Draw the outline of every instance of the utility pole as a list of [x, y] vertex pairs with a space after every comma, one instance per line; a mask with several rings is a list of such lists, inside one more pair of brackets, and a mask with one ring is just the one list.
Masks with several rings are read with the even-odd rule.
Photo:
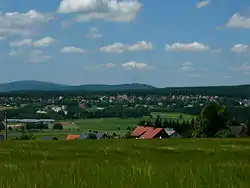
[[7, 121], [7, 112], [5, 112], [4, 122], [5, 128], [5, 140], [9, 139], [8, 138], [8, 134]]

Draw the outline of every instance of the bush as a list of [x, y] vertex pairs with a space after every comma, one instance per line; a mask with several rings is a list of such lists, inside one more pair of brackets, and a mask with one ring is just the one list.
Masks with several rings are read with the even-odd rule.
[[24, 134], [21, 136], [16, 138], [16, 140], [35, 140], [36, 139], [34, 135], [30, 133], [28, 134]]
[[135, 138], [135, 137], [131, 135], [132, 131], [128, 131], [125, 136], [125, 138], [129, 139], [134, 138]]
[[221, 130], [219, 131], [215, 134], [215, 137], [220, 138], [231, 138], [236, 136], [229, 130]]
[[128, 131], [133, 129], [131, 128], [133, 127], [128, 126], [127, 129]]
[[62, 130], [63, 130], [63, 125], [60, 123], [56, 123], [53, 125], [53, 129]]
[[97, 137], [95, 133], [89, 133], [89, 134], [87, 138], [88, 139], [97, 139]]

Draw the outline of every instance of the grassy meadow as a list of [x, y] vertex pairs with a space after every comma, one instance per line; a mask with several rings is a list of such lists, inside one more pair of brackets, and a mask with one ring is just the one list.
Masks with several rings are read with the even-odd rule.
[[38, 187], [45, 188], [101, 188], [175, 188], [224, 188], [228, 187], [233, 188], [248, 188], [250, 184], [250, 139], [167, 139], [165, 140], [105, 140], [101, 141], [95, 140], [53, 141], [8, 141], [0, 143], [0, 169], [1, 173], [0, 180], [2, 188], [33, 188]]
[[[104, 131], [102, 132], [112, 133], [114, 132], [122, 136], [124, 136], [128, 131], [128, 127], [132, 128], [136, 127], [136, 124], [142, 119], [149, 119], [149, 117], [144, 117], [142, 118], [129, 118], [125, 119], [119, 118], [103, 118], [87, 119], [83, 119], [75, 120], [74, 119], [73, 124], [65, 124], [63, 125], [64, 129], [61, 131], [49, 129], [50, 130], [44, 130], [41, 132], [35, 132], [34, 135], [35, 135], [37, 139], [39, 139], [45, 136], [55, 136], [59, 138], [60, 139], [65, 139], [65, 137], [69, 134], [78, 134], [84, 131], [93, 130]], [[152, 113], [153, 118], [154, 118], [158, 115], [159, 115], [163, 118], [176, 119], [181, 115], [181, 113]], [[9, 131], [9, 138], [16, 138], [16, 137], [21, 135], [21, 132]], [[192, 119], [193, 115], [182, 114], [182, 118], [184, 120], [188, 120]], [[67, 121], [71, 122], [71, 119]]]

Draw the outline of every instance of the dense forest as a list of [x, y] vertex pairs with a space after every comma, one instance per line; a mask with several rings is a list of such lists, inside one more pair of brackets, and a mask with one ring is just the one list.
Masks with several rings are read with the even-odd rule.
[[103, 91], [24, 91], [8, 92], [0, 93], [0, 96], [19, 96], [34, 97], [41, 96], [45, 97], [62, 95], [63, 96], [67, 96], [90, 95], [112, 95], [116, 94], [139, 95], [161, 95], [178, 94], [195, 95], [193, 94], [209, 95], [213, 95], [225, 97], [234, 97], [238, 98], [239, 97], [241, 98], [250, 96], [250, 85], [240, 85], [236, 86], [224, 86], [190, 87], [177, 87], [161, 88], [141, 90], [135, 90]]

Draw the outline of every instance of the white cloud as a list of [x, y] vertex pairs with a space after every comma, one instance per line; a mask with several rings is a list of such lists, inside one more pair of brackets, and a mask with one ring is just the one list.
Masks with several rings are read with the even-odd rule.
[[151, 50], [153, 47], [152, 43], [144, 41], [140, 41], [135, 44], [129, 45], [128, 45], [120, 43], [117, 43], [117, 42], [110, 45], [106, 46], [100, 48], [100, 51], [108, 53], [119, 53], [127, 51], [140, 51]]
[[33, 40], [29, 38], [28, 38], [26, 39], [25, 39], [17, 41], [10, 42], [10, 46], [18, 47], [23, 46], [29, 46], [33, 44]]
[[101, 52], [112, 53], [120, 53], [124, 51], [125, 45], [121, 43], [116, 43], [118, 42], [114, 43], [110, 45], [101, 47], [100, 50]]
[[227, 23], [226, 26], [228, 28], [241, 28], [250, 29], [250, 17], [241, 16], [240, 14], [236, 12], [236, 13], [233, 14], [233, 15]]
[[106, 70], [116, 68], [121, 68], [129, 70], [136, 70], [134, 69], [143, 70], [152, 70], [152, 67], [146, 64], [147, 63], [132, 61], [128, 61], [130, 62], [126, 62], [122, 64], [109, 63], [105, 64], [101, 64], [97, 66], [84, 66], [83, 68], [86, 70]]
[[0, 36], [0, 40], [4, 40], [5, 38], [6, 37]]
[[29, 52], [28, 57], [29, 62], [39, 63], [40, 62], [45, 62], [51, 58], [52, 57], [44, 55], [43, 51], [39, 50], [33, 50]]
[[10, 46], [16, 47], [27, 46], [42, 47], [46, 47], [52, 45], [56, 40], [53, 38], [49, 37], [45, 37], [36, 41], [31, 40], [33, 39], [28, 38], [17, 41], [14, 41], [10, 42]]
[[5, 12], [7, 13], [0, 12], [0, 26], [1, 24], [0, 30], [0, 34], [5, 36], [16, 35], [25, 35], [23, 36], [34, 34], [37, 28], [38, 27], [43, 23], [49, 22], [49, 21], [54, 18], [49, 14], [45, 14], [38, 12], [35, 10], [31, 10], [27, 12]]
[[80, 13], [73, 19], [77, 22], [85, 22], [98, 19], [107, 21], [118, 22], [129, 22], [133, 20], [134, 19], [141, 8], [142, 5], [136, 0], [62, 0], [58, 9], [58, 12], [63, 14], [70, 13]]
[[181, 70], [184, 71], [192, 71], [196, 69], [196, 68], [192, 62], [188, 61], [187, 61], [181, 64]]
[[54, 38], [50, 37], [47, 37], [43, 38], [37, 41], [33, 42], [33, 46], [38, 47], [45, 47], [49, 46], [55, 42], [56, 40]]
[[124, 63], [123, 62], [122, 67], [128, 69], [132, 69], [147, 70], [152, 68], [146, 64], [141, 62], [131, 61], [129, 62]]
[[117, 67], [117, 64], [112, 63], [108, 63], [106, 64], [102, 64], [97, 67], [100, 68], [104, 68], [109, 69]]
[[14, 50], [13, 50], [7, 55], [12, 56], [18, 56], [19, 54], [19, 52]]
[[144, 41], [139, 41], [139, 42], [133, 45], [127, 47], [127, 50], [130, 51], [140, 51], [151, 50], [153, 47], [152, 43], [148, 42], [150, 43], [148, 43]]
[[249, 46], [245, 44], [238, 44], [234, 45], [231, 49], [232, 52], [239, 53], [243, 53], [248, 51], [249, 50]]
[[83, 69], [86, 70], [106, 70], [118, 67], [118, 65], [114, 63], [109, 63], [105, 64], [101, 64], [97, 66], [84, 66]]
[[170, 44], [166, 44], [165, 50], [168, 51], [179, 51], [196, 52], [200, 52], [209, 51], [210, 49], [210, 47], [205, 45], [198, 42], [187, 43], [183, 43], [175, 42], [177, 43]]
[[83, 49], [72, 46], [65, 46], [67, 47], [63, 47], [63, 49], [59, 52], [66, 53], [85, 53], [85, 51]]
[[93, 38], [91, 39], [100, 38], [104, 36], [100, 33], [100, 32], [98, 28], [90, 28], [87, 35], [88, 38]]
[[8, 55], [11, 56], [19, 56], [23, 57], [28, 60], [27, 61], [36, 63], [40, 62], [44, 62], [49, 60], [52, 57], [50, 56], [44, 55], [43, 51], [39, 50], [26, 50], [19, 49], [11, 51]]
[[250, 64], [248, 63], [243, 63], [240, 67], [232, 68], [232, 70], [241, 71], [245, 72], [249, 72], [250, 70]]
[[199, 1], [196, 5], [196, 8], [202, 8], [208, 6], [210, 4], [210, 0], [201, 0], [203, 1]]

